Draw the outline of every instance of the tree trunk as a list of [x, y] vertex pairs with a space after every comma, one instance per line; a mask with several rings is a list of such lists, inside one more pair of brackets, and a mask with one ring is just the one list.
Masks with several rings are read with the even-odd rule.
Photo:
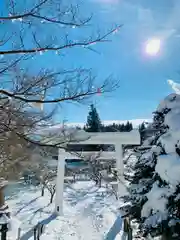
[[44, 196], [45, 187], [43, 186], [41, 190], [41, 196]]
[[50, 205], [53, 201], [54, 196], [55, 192], [51, 194], [50, 203]]
[[73, 181], [75, 184], [76, 181], [76, 177], [74, 173], [73, 175]]
[[53, 202], [53, 195], [51, 193], [50, 204]]
[[172, 240], [172, 238], [170, 232], [164, 232], [162, 235], [161, 240]]
[[168, 240], [166, 234], [163, 234], [161, 238], [161, 240]]

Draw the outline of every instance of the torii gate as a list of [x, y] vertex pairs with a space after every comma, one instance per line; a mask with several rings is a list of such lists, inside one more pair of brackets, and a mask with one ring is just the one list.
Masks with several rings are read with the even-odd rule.
[[[103, 132], [91, 133], [87, 133], [89, 137], [85, 140], [74, 142], [71, 144], [85, 144], [89, 145], [96, 144], [103, 144], [114, 145], [115, 147], [115, 152], [112, 153], [115, 155], [116, 161], [116, 165], [118, 173], [119, 178], [118, 183], [118, 193], [119, 197], [121, 194], [121, 190], [123, 178], [124, 169], [123, 162], [123, 158], [122, 145], [140, 145], [140, 135], [138, 130], [133, 130], [130, 132]], [[63, 149], [59, 149], [58, 152], [58, 167], [57, 174], [56, 191], [55, 208], [55, 212], [58, 216], [63, 214], [63, 201], [64, 181], [65, 159], [72, 157], [72, 153], [71, 155]], [[109, 155], [110, 152], [104, 152], [104, 153]]]

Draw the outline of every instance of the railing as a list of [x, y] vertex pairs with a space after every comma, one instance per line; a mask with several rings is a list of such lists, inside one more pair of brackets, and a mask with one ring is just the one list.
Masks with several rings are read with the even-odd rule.
[[8, 227], [8, 223], [2, 223], [4, 224], [0, 224], [1, 226], [0, 233], [1, 231], [1, 240], [6, 240], [7, 238]]
[[1, 208], [0, 213], [0, 232], [1, 240], [6, 240], [7, 238], [8, 226], [10, 218], [10, 214], [8, 210], [8, 206], [7, 205], [3, 205]]
[[42, 224], [37, 224], [34, 228], [34, 240], [40, 240], [40, 237], [44, 231], [44, 225]]
[[[115, 221], [114, 223], [109, 230], [104, 239], [107, 240], [123, 239], [124, 240], [132, 240], [132, 229], [130, 225], [130, 221], [129, 221], [128, 217], [124, 217], [118, 216]], [[121, 234], [121, 237], [118, 235]]]
[[[31, 230], [32, 232], [32, 236], [30, 233], [28, 238], [25, 238], [27, 240], [32, 237], [34, 237], [34, 240], [40, 240], [40, 237], [44, 231], [44, 226], [46, 225], [39, 223]], [[0, 240], [6, 240], [8, 239], [7, 236], [9, 228], [8, 226], [8, 222], [4, 223], [0, 223]], [[14, 240], [24, 240], [24, 238], [25, 237], [21, 237], [21, 228], [18, 228], [17, 235], [18, 236], [14, 236]]]
[[126, 235], [126, 239], [128, 240], [132, 240], [133, 238], [132, 232], [133, 234], [132, 229], [130, 219], [129, 217], [125, 217], [123, 221], [124, 221], [123, 226], [123, 231]]

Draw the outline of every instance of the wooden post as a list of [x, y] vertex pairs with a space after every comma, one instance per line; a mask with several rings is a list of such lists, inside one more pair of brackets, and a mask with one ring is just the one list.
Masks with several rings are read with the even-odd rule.
[[7, 223], [0, 225], [2, 226], [1, 229], [1, 240], [7, 240], [7, 232], [8, 230]]
[[19, 226], [17, 236], [17, 240], [20, 240], [21, 232], [21, 228]]
[[5, 201], [4, 190], [7, 185], [8, 182], [6, 181], [2, 178], [0, 178], [0, 214], [4, 214], [3, 213], [8, 217], [10, 218], [10, 214], [9, 210], [8, 205], [5, 204]]
[[127, 240], [132, 240], [132, 229], [130, 223], [130, 218], [129, 217], [125, 217], [124, 220], [124, 227], [123, 231], [127, 234]]
[[35, 226], [34, 231], [34, 240], [37, 240], [37, 228]]
[[0, 208], [5, 204], [4, 191], [4, 186], [0, 186]]
[[5, 201], [4, 190], [8, 183], [8, 181], [6, 181], [2, 178], [0, 178], [0, 208], [5, 205]]
[[41, 236], [44, 230], [44, 225], [39, 223], [34, 227], [34, 240], [40, 240], [40, 236]]

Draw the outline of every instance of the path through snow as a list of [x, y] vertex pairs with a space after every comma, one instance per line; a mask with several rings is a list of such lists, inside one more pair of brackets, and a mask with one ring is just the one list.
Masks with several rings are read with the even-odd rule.
[[[40, 240], [98, 240], [105, 239], [109, 230], [116, 220], [117, 216], [117, 208], [119, 205], [114, 196], [107, 193], [103, 188], [99, 189], [91, 182], [83, 181], [85, 182], [79, 182], [65, 187], [64, 196], [64, 215], [56, 218], [52, 218], [48, 225], [46, 226], [45, 231]], [[44, 197], [40, 197], [41, 193], [39, 189], [32, 188], [32, 190], [19, 192], [15, 199], [9, 200], [8, 204], [12, 209], [14, 214], [22, 223], [22, 235], [31, 229], [35, 225], [42, 220], [50, 218], [53, 212], [54, 204], [49, 204], [49, 197], [47, 192]], [[33, 240], [33, 237], [27, 238]]]

